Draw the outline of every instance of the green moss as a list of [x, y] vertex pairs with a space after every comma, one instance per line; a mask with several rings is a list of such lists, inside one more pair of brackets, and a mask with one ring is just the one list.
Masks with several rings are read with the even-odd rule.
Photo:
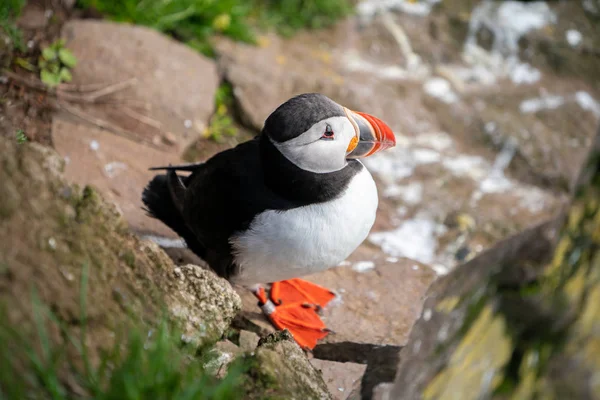
[[257, 4], [266, 3], [264, 7], [258, 7], [259, 23], [267, 27], [275, 28], [281, 34], [285, 36], [290, 36], [300, 29], [306, 28], [313, 29], [319, 29], [329, 27], [339, 20], [353, 13], [353, 8], [351, 2], [347, 0], [316, 0], [312, 1], [292, 0], [268, 0], [264, 2], [257, 2]]
[[126, 250], [122, 253], [121, 258], [130, 268], [134, 268], [135, 266], [135, 260], [136, 262], [135, 254], [130, 250]]
[[211, 118], [209, 126], [203, 133], [204, 137], [218, 142], [222, 141], [224, 136], [236, 136], [238, 132], [237, 128], [235, 127], [232, 110], [234, 102], [233, 99], [233, 89], [231, 85], [225, 82], [218, 87], [215, 94], [215, 112]]
[[286, 329], [274, 332], [264, 337], [259, 340], [258, 347], [264, 346], [268, 347], [285, 340], [292, 341], [294, 340], [290, 332]]

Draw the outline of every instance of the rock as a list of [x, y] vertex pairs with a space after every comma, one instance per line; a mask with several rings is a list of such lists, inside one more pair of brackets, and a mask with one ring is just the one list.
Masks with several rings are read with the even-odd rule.
[[[94, 20], [71, 20], [64, 25], [62, 35], [67, 41], [66, 46], [72, 50], [79, 62], [73, 72], [73, 84], [106, 86], [123, 82], [135, 78], [135, 85], [110, 95], [110, 105], [87, 105], [82, 109], [91, 116], [105, 120], [115, 126], [132, 133], [134, 141], [150, 144], [155, 134], [168, 139], [158, 144], [158, 148], [175, 155], [181, 155], [188, 145], [200, 136], [202, 130], [195, 127], [206, 127], [214, 107], [214, 96], [219, 81], [214, 63], [189, 47], [175, 41], [149, 28]], [[157, 158], [155, 162], [162, 163], [163, 159]]]
[[372, 399], [375, 400], [390, 400], [389, 394], [392, 388], [393, 388], [393, 384], [391, 383], [381, 383], [374, 388], [373, 393]]
[[366, 368], [364, 365], [353, 363], [343, 363], [321, 360], [314, 358], [309, 361], [316, 369], [321, 371], [324, 380], [334, 400], [346, 400], [351, 393], [354, 387], [358, 385], [360, 388], [360, 382]]
[[243, 351], [241, 348], [229, 340], [224, 340], [217, 342], [214, 347], [216, 349], [220, 351], [220, 352], [224, 352], [228, 353], [232, 355], [237, 355], [242, 353]]
[[50, 15], [47, 15], [45, 10], [41, 7], [37, 5], [33, 4], [26, 4], [21, 11], [20, 15], [17, 20], [17, 24], [20, 28], [28, 30], [33, 30], [42, 29], [47, 26]]
[[[35, 292], [40, 304], [47, 305], [62, 327], [76, 336], [83, 319], [81, 298], [85, 299], [85, 319], [94, 328], [87, 331], [86, 342], [89, 346], [90, 363], [98, 362], [98, 353], [111, 347], [117, 333], [135, 316], [135, 320], [151, 326], [163, 320], [165, 309], [171, 311], [166, 316], [184, 331], [184, 336], [199, 346], [211, 344], [220, 338], [240, 307], [240, 300], [227, 282], [214, 274], [192, 265], [176, 268], [168, 256], [154, 243], [140, 240], [129, 232], [126, 224], [113, 205], [107, 202], [91, 187], [70, 186], [62, 176], [63, 160], [54, 151], [34, 143], [18, 144], [12, 139], [0, 138], [0, 179], [3, 183], [3, 194], [0, 198], [0, 301], [7, 312], [3, 316], [5, 323], [19, 327], [19, 334], [34, 343], [37, 333], [33, 320], [32, 297], [22, 294]], [[60, 344], [65, 338], [56, 327], [48, 333], [50, 341]], [[80, 358], [79, 351], [64, 343], [66, 357]], [[82, 278], [88, 283], [82, 294]]]
[[103, 196], [116, 205], [134, 231], [141, 233], [152, 233], [172, 238], [176, 238], [176, 234], [159, 221], [148, 217], [142, 207], [141, 194], [145, 186], [156, 173], [147, 169], [152, 166], [179, 162], [178, 156], [153, 149], [107, 131], [71, 120], [64, 116], [54, 116], [52, 126], [52, 140], [57, 152], [66, 160], [65, 176], [69, 181], [82, 185], [92, 185], [102, 192]]
[[[73, 104], [53, 118], [52, 129], [53, 144], [59, 153], [67, 159], [66, 178], [81, 185], [91, 184], [98, 188], [105, 197], [116, 204], [134, 231], [144, 234], [148, 233], [174, 239], [175, 233], [158, 221], [148, 217], [142, 208], [141, 194], [145, 186], [155, 173], [147, 170], [153, 166], [182, 163], [181, 156], [189, 145], [197, 140], [213, 111], [213, 101], [218, 81], [215, 64], [188, 47], [147, 28], [90, 20], [73, 20], [63, 26], [63, 35], [67, 40], [67, 45], [79, 60], [73, 72], [73, 84], [102, 87], [123, 82], [135, 77], [136, 83], [132, 86], [114, 92], [106, 104]], [[74, 118], [72, 113], [79, 117], [84, 112], [85, 119]], [[98, 124], [89, 123], [95, 120], [104, 121]]]
[[234, 322], [235, 327], [243, 330], [247, 330], [255, 333], [261, 337], [274, 333], [275, 329], [257, 304], [258, 302], [256, 298], [247, 288], [239, 286], [233, 286], [242, 300], [242, 310]]
[[[374, 251], [362, 246], [350, 258], [351, 266], [337, 267], [321, 273], [304, 277], [309, 280], [332, 290], [339, 296], [323, 309], [322, 318], [328, 328], [334, 331], [319, 343], [314, 351], [315, 357], [338, 361], [346, 361], [358, 363], [367, 363], [369, 356], [375, 348], [386, 346], [398, 348], [405, 344], [412, 325], [420, 313], [424, 294], [435, 277], [435, 273], [428, 266], [406, 259], [399, 260], [394, 263], [386, 261]], [[373, 262], [373, 267], [366, 270], [355, 269], [365, 260]], [[395, 318], [388, 317], [395, 314]]]
[[7, 35], [4, 31], [0, 31], [0, 68], [7, 68], [12, 61], [14, 51], [13, 46], [12, 40], [9, 35]]
[[171, 315], [181, 322], [185, 340], [199, 345], [212, 342], [221, 337], [230, 324], [233, 318], [241, 308], [241, 299], [225, 279], [217, 277], [215, 273], [195, 265], [188, 264], [184, 266], [174, 268], [174, 281], [166, 301]]
[[579, 176], [574, 198], [566, 212], [535, 227], [513, 236], [437, 281], [431, 288], [420, 320], [415, 324], [407, 344], [401, 352], [397, 374], [388, 398], [400, 399], [433, 398], [478, 399], [500, 394], [506, 398], [567, 398], [593, 399], [600, 398], [600, 390], [594, 378], [600, 371], [597, 351], [599, 342], [600, 296], [598, 257], [600, 223], [598, 201], [600, 194], [600, 169], [597, 161], [600, 150], [600, 130], [588, 156], [588, 162]]
[[205, 365], [206, 369], [219, 378], [224, 378], [227, 374], [230, 365], [243, 351], [236, 345], [228, 340], [223, 340], [216, 343], [212, 349], [208, 352], [208, 356], [210, 359]]
[[248, 374], [249, 378], [245, 384], [246, 394], [244, 398], [251, 399], [263, 399], [266, 393], [273, 398], [295, 399], [299, 400], [310, 399], [332, 399], [320, 372], [313, 367], [302, 350], [295, 342], [287, 330], [271, 334], [261, 340], [252, 359], [252, 368]]
[[[407, 259], [387, 261], [373, 248], [365, 244], [358, 249], [351, 257], [350, 265], [358, 265], [365, 260], [374, 260], [367, 270], [358, 271], [349, 266], [337, 267], [324, 272], [303, 277], [308, 280], [333, 290], [339, 296], [322, 310], [322, 319], [334, 332], [321, 341], [314, 350], [315, 357], [326, 360], [367, 364], [370, 356], [376, 348], [398, 349], [405, 343], [413, 323], [419, 315], [425, 292], [436, 276], [430, 267]], [[257, 299], [246, 288], [235, 288], [242, 299], [242, 310], [239, 321], [234, 324], [238, 328], [250, 330], [261, 336], [274, 332], [274, 328], [257, 305]], [[389, 314], [396, 314], [398, 318], [390, 321]], [[402, 290], [396, 290], [401, 284]]]
[[239, 335], [239, 343], [240, 347], [243, 351], [250, 352], [254, 351], [258, 344], [260, 337], [255, 333], [250, 331], [244, 330], [240, 330]]

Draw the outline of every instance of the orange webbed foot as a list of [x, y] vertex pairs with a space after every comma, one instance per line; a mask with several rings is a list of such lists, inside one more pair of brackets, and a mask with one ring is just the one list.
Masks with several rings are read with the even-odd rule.
[[272, 283], [270, 294], [271, 301], [277, 305], [292, 303], [305, 303], [318, 306], [320, 308], [326, 306], [336, 296], [333, 292], [319, 285], [300, 279], [297, 278], [293, 279]]
[[327, 329], [317, 312], [334, 298], [335, 294], [327, 289], [315, 284], [299, 279], [293, 279], [285, 281], [277, 282], [272, 284], [270, 294], [268, 299], [263, 288], [259, 289], [255, 294], [259, 300], [259, 304], [274, 326], [280, 329], [288, 329], [298, 344], [305, 349], [313, 349], [319, 340], [328, 335], [331, 331]]

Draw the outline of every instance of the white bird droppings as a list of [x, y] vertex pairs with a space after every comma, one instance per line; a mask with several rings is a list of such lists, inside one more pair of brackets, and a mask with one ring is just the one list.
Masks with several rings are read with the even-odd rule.
[[153, 235], [144, 235], [142, 239], [151, 241], [155, 243], [159, 246], [163, 248], [185, 248], [186, 246], [184, 239], [174, 239]]
[[417, 218], [405, 221], [396, 230], [390, 231], [372, 233], [368, 238], [370, 242], [381, 247], [384, 253], [394, 257], [406, 257], [426, 264], [433, 261], [437, 246], [436, 229], [436, 223], [430, 219], [417, 217]]
[[569, 29], [565, 34], [566, 39], [570, 46], [575, 47], [576, 47], [581, 43], [582, 39], [582, 34], [578, 31], [573, 29]]
[[548, 95], [540, 97], [528, 99], [521, 102], [519, 108], [520, 112], [526, 114], [540, 112], [538, 111], [549, 109], [554, 109], [558, 108], [566, 102], [562, 96], [552, 95]]
[[532, 84], [539, 81], [541, 78], [541, 72], [537, 69], [527, 63], [517, 63], [511, 70], [509, 74], [511, 81], [518, 85], [521, 84]]
[[458, 101], [458, 97], [451, 87], [450, 83], [446, 79], [435, 77], [428, 80], [424, 83], [423, 88], [426, 94], [433, 97], [438, 99], [445, 103], [450, 104]]
[[432, 314], [432, 310], [430, 309], [425, 309], [422, 316], [425, 321], [429, 321], [431, 318]]
[[600, 117], [600, 104], [588, 93], [583, 91], [579, 91], [575, 93], [575, 100], [580, 107], [586, 111], [590, 111], [596, 115], [596, 116]]
[[370, 261], [362, 261], [355, 263], [352, 267], [353, 270], [359, 272], [365, 272], [370, 270], [374, 268], [375, 266], [374, 262]]
[[412, 205], [418, 204], [422, 200], [423, 190], [423, 185], [418, 182], [414, 182], [407, 185], [391, 185], [386, 188], [383, 193], [384, 197], [395, 198], [400, 198], [406, 203]]
[[123, 163], [119, 162], [112, 162], [105, 165], [104, 168], [105, 175], [109, 178], [112, 178], [116, 176], [121, 172], [127, 170], [127, 165]]

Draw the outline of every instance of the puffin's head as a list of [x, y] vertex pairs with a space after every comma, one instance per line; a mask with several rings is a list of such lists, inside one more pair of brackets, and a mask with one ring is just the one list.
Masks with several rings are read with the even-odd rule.
[[310, 93], [297, 96], [280, 105], [265, 121], [263, 132], [287, 159], [302, 169], [317, 173], [328, 173], [344, 168], [348, 159], [365, 157], [395, 145], [395, 138], [391, 129], [382, 121], [368, 114], [352, 111], [338, 104], [324, 95], [316, 93]]

